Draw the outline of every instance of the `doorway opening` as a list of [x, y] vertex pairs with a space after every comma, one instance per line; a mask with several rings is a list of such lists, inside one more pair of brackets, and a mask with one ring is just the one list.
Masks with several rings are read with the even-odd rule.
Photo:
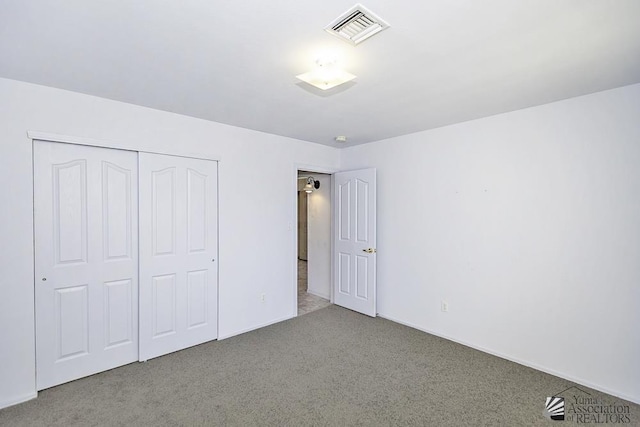
[[298, 174], [297, 197], [298, 212], [297, 219], [298, 239], [297, 262], [297, 316], [303, 315], [330, 305], [331, 273], [331, 175], [301, 170]]

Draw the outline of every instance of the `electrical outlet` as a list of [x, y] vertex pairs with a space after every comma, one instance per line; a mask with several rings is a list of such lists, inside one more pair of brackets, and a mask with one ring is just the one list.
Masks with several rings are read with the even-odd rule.
[[261, 295], [261, 302], [264, 303], [266, 299], [266, 295], [267, 294], [263, 293]]
[[441, 311], [444, 312], [448, 312], [448, 309], [449, 307], [447, 302], [443, 300], [442, 302], [441, 300]]

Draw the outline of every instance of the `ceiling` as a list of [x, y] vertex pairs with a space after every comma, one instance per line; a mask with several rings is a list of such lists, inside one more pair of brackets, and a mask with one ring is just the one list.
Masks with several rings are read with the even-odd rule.
[[[640, 82], [640, 0], [393, 0], [363, 0], [363, 4], [392, 26], [355, 47], [323, 31], [328, 23], [355, 4], [355, 0], [327, 0], [307, 2], [296, 0], [247, 1], [197, 0], [116, 0], [90, 1], [0, 0], [0, 77], [41, 84], [331, 146], [351, 146]], [[343, 68], [359, 77], [354, 82], [323, 92], [298, 81], [294, 76], [311, 70], [317, 58], [329, 51]], [[347, 144], [333, 141], [336, 135], [347, 135]]]

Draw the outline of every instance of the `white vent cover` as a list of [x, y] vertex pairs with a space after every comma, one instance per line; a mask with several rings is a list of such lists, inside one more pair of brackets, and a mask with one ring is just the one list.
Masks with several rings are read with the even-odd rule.
[[351, 44], [356, 45], [383, 30], [389, 27], [389, 24], [360, 4], [357, 4], [337, 18], [325, 27], [325, 31], [351, 43]]

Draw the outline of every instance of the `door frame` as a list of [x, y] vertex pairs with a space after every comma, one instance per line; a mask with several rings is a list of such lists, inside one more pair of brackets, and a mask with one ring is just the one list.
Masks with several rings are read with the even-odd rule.
[[[298, 222], [297, 197], [298, 187], [298, 175], [300, 171], [330, 175], [330, 207], [332, 212], [333, 206], [333, 184], [334, 178], [333, 174], [340, 171], [338, 169], [322, 167], [322, 166], [299, 163], [294, 163], [292, 173], [292, 181], [294, 184], [292, 190], [292, 204], [291, 211], [293, 220], [288, 224], [288, 228], [293, 231], [291, 241], [293, 250], [291, 260], [293, 260], [292, 271], [292, 288], [293, 296], [292, 317], [297, 317], [298, 303], [298, 289], [297, 281], [298, 275], [297, 258], [298, 236], [298, 230], [297, 226]], [[333, 292], [333, 282], [330, 285], [330, 302], [333, 304], [334, 297]], [[334, 224], [334, 216], [333, 212], [330, 219], [331, 223], [331, 232], [333, 236]], [[331, 238], [331, 245], [329, 249], [333, 254], [333, 238]], [[331, 262], [330, 274], [333, 278], [333, 262]]]
[[217, 155], [204, 155], [200, 153], [184, 154], [178, 154], [172, 151], [164, 150], [150, 150], [135, 144], [128, 145], [120, 143], [116, 141], [66, 135], [37, 131], [27, 131], [28, 142], [33, 148], [33, 141], [38, 140], [60, 143], [64, 143], [97, 147], [124, 150], [126, 151], [141, 152], [191, 158], [221, 162], [221, 156]]

